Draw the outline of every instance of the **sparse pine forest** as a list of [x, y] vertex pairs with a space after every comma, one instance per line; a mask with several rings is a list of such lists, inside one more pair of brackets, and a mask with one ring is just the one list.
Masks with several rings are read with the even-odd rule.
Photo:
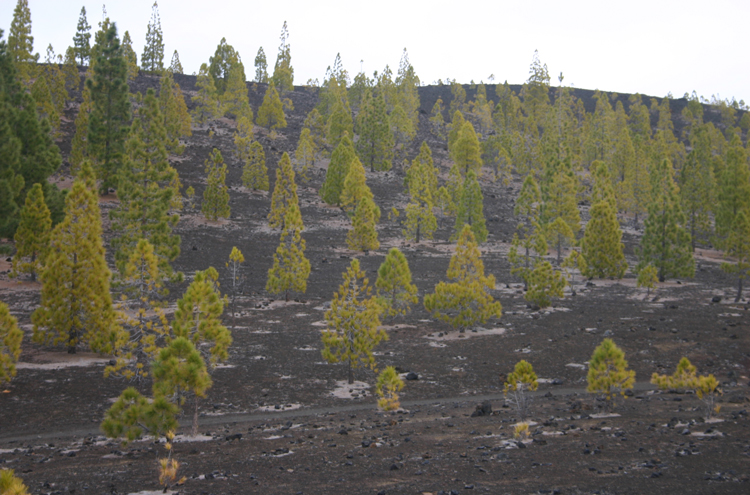
[[663, 492], [713, 492], [720, 482], [740, 493], [750, 480], [747, 439], [750, 363], [746, 287], [750, 269], [750, 111], [743, 102], [687, 94], [681, 98], [605, 93], [554, 84], [537, 51], [522, 84], [446, 81], [424, 84], [404, 48], [396, 69], [350, 74], [338, 53], [320, 81], [296, 81], [290, 29], [284, 21], [276, 60], [260, 46], [250, 68], [226, 37], [192, 75], [185, 74], [177, 49], [165, 60], [169, 39], [154, 1], [142, 51], [107, 12], [92, 28], [84, 6], [61, 56], [49, 45], [44, 60], [35, 52], [29, 1], [17, 0], [9, 28], [0, 37], [0, 493], [131, 493], [154, 488], [190, 493], [284, 492], [300, 493], [457, 493], [469, 490], [553, 493]]

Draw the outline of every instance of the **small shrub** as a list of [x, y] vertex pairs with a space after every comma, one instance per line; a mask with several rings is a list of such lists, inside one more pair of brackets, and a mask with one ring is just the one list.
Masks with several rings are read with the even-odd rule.
[[686, 357], [683, 357], [678, 364], [675, 373], [670, 376], [654, 373], [650, 382], [664, 390], [671, 389], [676, 390], [683, 389], [692, 390], [705, 405], [705, 419], [711, 419], [714, 413], [718, 413], [721, 407], [715, 404], [716, 397], [722, 393], [718, 383], [713, 374], [698, 376], [696, 367], [692, 365]]
[[378, 401], [378, 407], [385, 411], [397, 410], [400, 406], [398, 392], [404, 388], [404, 383], [393, 366], [389, 366], [382, 371], [378, 377], [376, 388], [377, 394], [381, 397]]
[[514, 431], [514, 438], [518, 440], [524, 440], [528, 438], [530, 434], [529, 429], [529, 423], [525, 422], [515, 424]]

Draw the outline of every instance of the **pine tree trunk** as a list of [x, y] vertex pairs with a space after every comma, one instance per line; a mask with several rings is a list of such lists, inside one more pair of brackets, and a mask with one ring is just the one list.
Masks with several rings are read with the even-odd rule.
[[418, 218], [417, 220], [416, 239], [416, 240], [417, 245], [420, 241], [420, 222]]
[[735, 301], [735, 303], [737, 303], [741, 300], [743, 287], [743, 278], [739, 276], [738, 281], [738, 292]]
[[347, 362], [348, 366], [348, 382], [349, 384], [353, 384], [354, 380], [353, 374], [353, 370], [351, 360], [350, 358]]
[[196, 394], [194, 405], [195, 405], [193, 419], [191, 435], [192, 436], [194, 437], [198, 435], [198, 405], [199, 399], [197, 395]]
[[[73, 324], [69, 332], [68, 341], [68, 347], [67, 352], [70, 354], [76, 354], [76, 347], [77, 329]], [[77, 253], [74, 253], [73, 256], [74, 257], [73, 264], [71, 280], [71, 287], [70, 292], [71, 294], [75, 293], [76, 287], [76, 279]], [[71, 321], [75, 321], [75, 316], [73, 313], [73, 308], [71, 308]]]
[[[32, 282], [36, 282], [37, 279], [36, 270], [32, 270], [31, 275], [31, 280]], [[32, 253], [31, 260], [32, 266], [36, 260], [36, 253]]]

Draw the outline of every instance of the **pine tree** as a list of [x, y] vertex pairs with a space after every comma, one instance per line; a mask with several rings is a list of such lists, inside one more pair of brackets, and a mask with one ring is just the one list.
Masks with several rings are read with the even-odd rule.
[[122, 166], [124, 155], [124, 146], [128, 133], [128, 123], [130, 119], [130, 106], [128, 98], [129, 93], [126, 81], [127, 70], [115, 24], [111, 24], [106, 30], [97, 34], [96, 62], [93, 68], [93, 77], [85, 82], [91, 93], [92, 109], [89, 118], [88, 142], [87, 151], [89, 156], [95, 160], [97, 167], [97, 177], [101, 182], [101, 191], [105, 192], [111, 187], [116, 187], [117, 176]]
[[581, 252], [587, 264], [586, 270], [582, 272], [584, 276], [603, 278], [609, 277], [622, 278], [628, 266], [623, 253], [622, 233], [611, 205], [606, 201], [601, 201], [593, 206], [590, 211], [591, 218], [587, 225], [581, 245]]
[[230, 214], [229, 199], [229, 192], [225, 183], [227, 168], [219, 149], [214, 148], [209, 158], [205, 162], [205, 171], [207, 175], [207, 186], [204, 191], [201, 211], [208, 220], [216, 221], [220, 218], [228, 218]]
[[340, 197], [344, 186], [344, 182], [349, 171], [350, 165], [356, 157], [356, 154], [351, 140], [346, 133], [332, 154], [330, 162], [327, 170], [325, 179], [319, 192], [323, 201], [330, 205], [340, 205], [341, 201]]
[[17, 319], [11, 315], [8, 306], [4, 303], [0, 301], [0, 386], [9, 383], [16, 374], [16, 364], [21, 352], [21, 345], [23, 337], [23, 333], [18, 326]]
[[56, 129], [59, 125], [60, 115], [54, 105], [52, 99], [47, 77], [41, 72], [36, 78], [31, 87], [31, 93], [32, 97], [36, 103], [37, 109], [37, 114], [40, 119], [46, 119], [52, 128], [53, 135]]
[[163, 308], [163, 304], [158, 300], [168, 293], [164, 287], [164, 276], [159, 266], [160, 262], [151, 243], [145, 239], [140, 239], [125, 264], [121, 279], [121, 285], [124, 289], [123, 299], [120, 304], [119, 320], [128, 334], [127, 341], [117, 348], [115, 362], [105, 367], [104, 376], [114, 375], [123, 377], [131, 381], [139, 381], [148, 377], [148, 363], [155, 358], [164, 340], [170, 333], [170, 327]]
[[88, 162], [84, 162], [81, 172], [66, 200], [65, 219], [54, 228], [42, 278], [43, 282], [40, 305], [31, 316], [34, 329], [33, 340], [38, 343], [56, 345], [62, 343], [67, 347], [69, 353], [75, 353], [79, 346], [84, 345], [97, 352], [115, 352], [109, 344], [118, 340], [114, 337], [122, 331], [117, 324], [110, 294], [110, 272], [107, 267], [103, 245], [101, 217], [97, 197], [94, 189], [93, 170]]
[[85, 85], [82, 92], [82, 102], [75, 120], [75, 133], [72, 139], [70, 161], [72, 174], [76, 174], [80, 168], [83, 161], [88, 155], [88, 143], [89, 117], [92, 106], [91, 97], [91, 92]]
[[270, 228], [284, 228], [286, 219], [287, 211], [293, 204], [299, 206], [299, 202], [297, 194], [297, 187], [295, 181], [295, 174], [291, 165], [291, 161], [286, 151], [279, 162], [276, 173], [276, 180], [271, 202], [271, 208], [268, 217]]
[[196, 122], [200, 124], [219, 118], [222, 114], [221, 106], [219, 101], [217, 89], [214, 80], [209, 72], [209, 66], [205, 63], [201, 65], [196, 82], [197, 91], [196, 95], [192, 97], [192, 102], [194, 103], [193, 116]]
[[373, 98], [367, 89], [357, 120], [359, 139], [356, 145], [359, 156], [363, 163], [371, 168], [371, 172], [390, 170], [394, 144], [392, 135], [389, 128], [388, 117], [386, 113], [384, 96], [379, 94]]
[[656, 285], [658, 282], [658, 272], [657, 268], [652, 265], [648, 265], [640, 270], [637, 276], [637, 287], [647, 287], [647, 297], [650, 296], [650, 291], [655, 289]]
[[465, 224], [470, 226], [475, 238], [478, 243], [484, 243], [487, 239], [488, 233], [483, 211], [483, 197], [476, 173], [473, 169], [469, 169], [466, 175], [463, 186], [460, 201], [456, 218], [455, 231], [456, 235], [460, 234]]
[[533, 269], [529, 273], [527, 277], [528, 281], [528, 288], [525, 295], [525, 299], [536, 304], [541, 308], [547, 307], [551, 304], [550, 297], [562, 298], [564, 295], [563, 291], [566, 285], [566, 281], [561, 272], [554, 269], [549, 261], [538, 260]]
[[169, 398], [180, 404], [184, 404], [187, 394], [193, 394], [195, 407], [193, 416], [192, 431], [192, 436], [196, 436], [198, 432], [198, 399], [206, 397], [206, 390], [212, 386], [212, 381], [200, 353], [193, 342], [185, 337], [175, 338], [167, 347], [162, 348], [152, 365], [154, 380], [154, 391], [157, 396]]
[[410, 310], [411, 305], [418, 303], [417, 288], [412, 282], [412, 278], [406, 257], [401, 251], [394, 247], [389, 250], [388, 254], [378, 269], [378, 277], [375, 284], [378, 292], [379, 302], [386, 316], [395, 316], [399, 314], [406, 315]]
[[626, 390], [632, 389], [635, 382], [635, 371], [628, 370], [628, 364], [624, 357], [623, 351], [610, 339], [606, 338], [595, 350], [589, 362], [588, 381], [587, 391], [591, 393], [599, 392], [605, 394], [608, 403], [613, 405], [615, 396], [619, 393], [626, 397]]
[[328, 144], [332, 149], [336, 149], [345, 136], [343, 135], [353, 135], [353, 122], [348, 103], [345, 106], [342, 102], [337, 102], [326, 122], [326, 139]]
[[164, 57], [164, 49], [163, 36], [157, 2], [155, 1], [152, 7], [152, 12], [150, 21], [147, 27], [146, 39], [143, 52], [141, 59], [141, 66], [144, 71], [154, 73], [164, 71], [163, 61]]
[[624, 212], [632, 209], [634, 199], [633, 182], [633, 175], [636, 158], [636, 151], [632, 141], [627, 123], [627, 118], [622, 102], [617, 101], [612, 132], [614, 149], [611, 155], [611, 174], [613, 187], [616, 191], [617, 207]]
[[34, 38], [31, 34], [31, 15], [27, 0], [18, 0], [15, 8], [13, 12], [13, 17], [10, 28], [7, 47], [12, 60], [15, 62], [20, 81], [26, 86], [30, 86], [33, 80], [36, 76], [36, 64], [39, 59], [39, 54], [33, 54], [33, 46]]
[[307, 282], [311, 268], [309, 260], [305, 257], [304, 252], [306, 248], [305, 240], [300, 237], [303, 229], [303, 223], [297, 203], [291, 203], [284, 213], [284, 226], [281, 236], [280, 243], [274, 255], [274, 262], [272, 268], [268, 272], [268, 277], [266, 287], [267, 291], [274, 294], [285, 293], [285, 301], [289, 301], [289, 290], [301, 293], [306, 292]]
[[437, 228], [437, 222], [432, 210], [434, 205], [433, 194], [437, 195], [437, 177], [433, 162], [430, 148], [423, 142], [420, 153], [413, 161], [407, 172], [406, 182], [409, 190], [410, 200], [406, 208], [406, 223], [404, 233], [406, 238], [419, 243], [422, 235], [428, 239], [432, 239], [434, 232]]
[[569, 225], [561, 217], [557, 217], [552, 223], [546, 226], [546, 237], [555, 244], [557, 255], [557, 262], [560, 266], [563, 247], [573, 244], [575, 241], [575, 235]]
[[314, 166], [316, 157], [318, 150], [313, 139], [309, 128], [305, 127], [302, 130], [295, 153], [295, 158], [294, 162], [295, 166], [295, 170], [303, 183], [307, 183], [309, 180], [308, 171]]
[[343, 276], [343, 282], [332, 299], [330, 309], [324, 314], [328, 327], [322, 334], [323, 349], [322, 354], [323, 358], [330, 363], [345, 362], [348, 370], [348, 383], [354, 383], [354, 370], [362, 365], [375, 370], [375, 359], [373, 355], [373, 349], [380, 341], [389, 339], [387, 333], [380, 326], [380, 316], [382, 309], [370, 292], [369, 282], [364, 273], [360, 268], [359, 260], [353, 259], [349, 267]]
[[25, 205], [20, 213], [20, 222], [15, 234], [16, 252], [12, 263], [11, 278], [23, 273], [30, 273], [32, 281], [36, 281], [37, 277], [42, 271], [49, 246], [52, 226], [50, 211], [45, 203], [42, 186], [36, 183], [26, 196]]
[[691, 250], [689, 234], [684, 230], [685, 219], [680, 206], [677, 194], [677, 187], [674, 182], [672, 168], [669, 160], [665, 159], [651, 169], [651, 179], [652, 199], [648, 209], [648, 216], [645, 222], [645, 231], [640, 243], [638, 271], [651, 263], [658, 269], [659, 281], [663, 282], [666, 278], [683, 276], [688, 277], [694, 276], [695, 266]]
[[179, 54], [177, 50], [174, 50], [168, 70], [170, 72], [173, 74], [183, 74], [184, 70], [180, 60]]
[[[449, 115], [455, 120], [456, 112], [458, 112], [463, 122], [463, 114], [466, 104], [466, 92], [462, 85], [457, 82], [458, 81], [452, 80], [450, 88], [452, 97], [449, 109]], [[456, 121], [452, 120], [452, 125]]]
[[734, 258], [735, 263], [722, 263], [721, 267], [724, 272], [731, 274], [736, 274], [738, 281], [738, 291], [734, 302], [737, 303], [742, 299], [743, 280], [750, 274], [750, 221], [748, 218], [748, 210], [740, 210], [735, 216], [734, 223], [725, 242], [725, 256], [729, 258]]
[[179, 220], [178, 216], [169, 214], [171, 202], [175, 192], [171, 184], [178, 172], [169, 165], [166, 147], [167, 134], [157, 98], [153, 89], [149, 89], [133, 122], [126, 146], [125, 164], [118, 178], [118, 197], [120, 201], [119, 207], [111, 212], [113, 230], [119, 234], [112, 242], [116, 264], [120, 273], [124, 274], [125, 267], [140, 239], [146, 239], [153, 245], [159, 262], [159, 269], [162, 279], [170, 279], [175, 276], [169, 263], [175, 260], [180, 252], [180, 237], [173, 234], [172, 230]]
[[469, 169], [473, 171], [479, 176], [481, 173], [482, 162], [480, 144], [473, 126], [470, 122], [466, 121], [462, 124], [453, 146], [449, 148], [450, 156], [462, 171], [464, 175], [468, 174]]
[[347, 235], [347, 244], [350, 250], [363, 251], [377, 250], [380, 246], [376, 229], [376, 225], [380, 216], [380, 211], [371, 198], [367, 196], [363, 196], [360, 200], [355, 211], [352, 221], [352, 226]]
[[231, 332], [220, 322], [226, 300], [218, 291], [218, 273], [212, 266], [203, 271], [196, 271], [193, 280], [181, 298], [177, 302], [177, 306], [172, 323], [173, 337], [188, 339], [201, 354], [209, 369], [213, 369], [215, 365], [228, 359], [228, 349], [232, 342]]
[[209, 58], [209, 63], [207, 67], [207, 74], [210, 74], [216, 89], [216, 96], [221, 97], [225, 93], [229, 76], [234, 68], [242, 69], [239, 77], [243, 82], [247, 79], [244, 73], [244, 67], [241, 61], [239, 53], [232, 46], [227, 43], [226, 38], [222, 38], [213, 56]]
[[569, 161], [560, 162], [553, 159], [554, 164], [547, 163], [545, 167], [544, 180], [540, 186], [543, 202], [540, 214], [540, 219], [543, 224], [551, 224], [556, 218], [561, 217], [568, 225], [575, 235], [580, 229], [580, 215], [576, 199], [577, 187], [577, 182], [570, 165]]
[[599, 160], [596, 160], [592, 163], [590, 168], [592, 172], [594, 182], [590, 199], [590, 203], [594, 205], [602, 201], [607, 202], [613, 212], [617, 214], [617, 197], [613, 188], [609, 169], [605, 163]]
[[374, 197], [366, 182], [366, 177], [364, 167], [356, 155], [349, 166], [349, 170], [346, 176], [340, 198], [340, 203], [343, 210], [347, 213], [350, 218], [354, 215], [355, 210], [359, 204], [362, 198], [367, 197], [372, 201]]
[[179, 138], [191, 136], [192, 132], [191, 128], [192, 120], [188, 111], [183, 94], [179, 86], [174, 80], [172, 71], [163, 71], [160, 82], [159, 97], [159, 105], [167, 135], [165, 144], [167, 151], [176, 154], [182, 154], [184, 151], [184, 146], [180, 144]]
[[233, 324], [232, 328], [234, 328], [234, 319], [236, 315], [235, 306], [236, 299], [242, 285], [243, 285], [245, 277], [241, 275], [241, 264], [245, 262], [244, 254], [234, 245], [230, 253], [229, 260], [226, 264], [226, 267], [231, 277], [231, 286], [230, 288], [232, 296], [230, 302], [231, 306], [230, 313], [233, 320]]
[[81, 10], [77, 26], [77, 30], [73, 39], [74, 43], [74, 50], [75, 56], [78, 60], [80, 65], [85, 66], [89, 61], [91, 49], [90, 42], [91, 35], [90, 33], [91, 27], [87, 22], [85, 5]]
[[256, 123], [260, 126], [265, 127], [273, 131], [276, 129], [286, 128], [287, 124], [282, 103], [280, 99], [279, 94], [272, 81], [268, 86], [261, 105], [259, 109]]
[[444, 108], [444, 104], [442, 98], [438, 97], [431, 111], [430, 118], [430, 126], [433, 132], [437, 137], [441, 139], [445, 139], [445, 121], [443, 116]]
[[484, 323], [491, 317], [501, 318], [502, 305], [495, 301], [488, 291], [495, 288], [495, 279], [493, 275], [485, 276], [483, 262], [473, 233], [468, 225], [464, 225], [457, 243], [456, 252], [451, 258], [447, 274], [448, 279], [454, 282], [439, 282], [435, 288], [435, 293], [424, 295], [424, 307], [436, 318], [447, 322], [455, 328], [460, 328], [462, 332], [466, 329], [478, 323]]
[[327, 131], [326, 126], [326, 121], [317, 109], [318, 108], [313, 108], [306, 117], [302, 127], [310, 129], [310, 134], [316, 149], [321, 152], [325, 152], [326, 136]]
[[255, 82], [260, 83], [267, 84], [268, 82], [267, 61], [265, 53], [262, 46], [260, 46], [255, 58], [254, 63], [256, 69], [255, 76]]
[[[101, 425], [102, 430], [108, 438], [118, 439], [123, 438], [122, 443], [126, 444], [141, 438], [146, 431], [155, 438], [159, 438], [178, 428], [179, 424], [176, 418], [180, 411], [179, 407], [171, 402], [162, 395], [155, 393], [152, 401], [142, 395], [133, 387], [129, 387], [123, 391], [115, 402], [105, 414], [105, 418]], [[158, 392], [159, 387], [153, 386], [154, 392]]]
[[249, 103], [248, 90], [244, 77], [244, 70], [240, 64], [231, 68], [227, 80], [226, 89], [224, 93], [221, 97], [221, 104], [224, 114], [232, 116], [237, 120], [245, 115], [252, 123], [253, 117], [253, 113]]
[[739, 137], [736, 133], [732, 138], [726, 156], [726, 163], [720, 177], [717, 193], [717, 205], [715, 213], [716, 234], [719, 246], [729, 237], [731, 230], [735, 223], [735, 217], [741, 211], [750, 211], [750, 169], [748, 165], [747, 155]]
[[409, 145], [416, 135], [416, 128], [406, 112], [400, 105], [396, 105], [389, 117], [390, 128], [394, 138], [394, 143], [396, 147], [401, 149], [401, 153], [405, 154], [407, 145]]
[[420, 101], [418, 89], [420, 82], [419, 78], [410, 62], [406, 48], [404, 48], [395, 80], [396, 92], [395, 105], [400, 106], [412, 124], [415, 131], [419, 123], [419, 115]]
[[280, 45], [271, 81], [282, 92], [293, 90], [294, 69], [291, 65], [291, 57], [290, 46], [288, 42], [289, 34], [286, 21], [284, 21], [280, 37]]
[[708, 235], [711, 229], [710, 214], [714, 207], [716, 195], [716, 182], [713, 170], [710, 139], [706, 126], [701, 125], [693, 131], [691, 144], [693, 148], [687, 156], [685, 163], [679, 173], [680, 198], [682, 207], [686, 215], [691, 237], [693, 252], [699, 235]]
[[127, 83], [133, 81], [138, 74], [139, 70], [136, 53], [132, 46], [133, 45], [132, 40], [128, 31], [125, 31], [121, 44], [123, 56], [125, 60], [127, 68]]
[[243, 164], [242, 181], [244, 187], [256, 190], [269, 191], [269, 184], [268, 171], [266, 165], [266, 157], [262, 145], [258, 142], [253, 140], [253, 126], [249, 119], [243, 116], [238, 121], [237, 131], [234, 136], [235, 152], [237, 159]]
[[34, 184], [38, 183], [42, 185], [46, 202], [51, 211], [53, 222], [59, 222], [63, 214], [63, 196], [56, 187], [48, 182], [47, 178], [58, 169], [61, 162], [60, 153], [52, 138], [48, 121], [37, 117], [35, 101], [19, 80], [12, 57], [5, 43], [0, 42], [0, 119], [0, 236], [12, 238], [20, 219], [19, 212], [27, 194]]

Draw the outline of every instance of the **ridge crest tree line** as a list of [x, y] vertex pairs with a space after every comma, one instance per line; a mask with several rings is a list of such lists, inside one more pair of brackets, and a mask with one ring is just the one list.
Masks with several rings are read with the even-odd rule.
[[[687, 123], [676, 137], [669, 97], [646, 106], [641, 95], [631, 95], [626, 112], [622, 100], [597, 90], [595, 110], [589, 114], [566, 86], [552, 87], [547, 68], [534, 53], [528, 80], [517, 95], [507, 83], [495, 85], [495, 101], [483, 83], [473, 84], [475, 99], [468, 102], [465, 86], [450, 80], [451, 102], [436, 101], [427, 122], [433, 139], [446, 140], [452, 167], [442, 171], [425, 140], [411, 162], [407, 156], [420, 122], [419, 79], [404, 49], [395, 79], [389, 66], [370, 77], [361, 72], [351, 80], [338, 54], [318, 87], [318, 104], [306, 117], [294, 156], [284, 153], [278, 164], [268, 226], [282, 231], [265, 290], [274, 294], [304, 293], [310, 273], [295, 180], [308, 184], [310, 169], [324, 158], [330, 160], [319, 194], [325, 203], [341, 207], [351, 222], [346, 245], [363, 253], [379, 249], [377, 228], [382, 214], [366, 178], [402, 163], [407, 204], [403, 212], [393, 209], [387, 218], [402, 224], [404, 237], [416, 243], [429, 239], [452, 218], [456, 250], [446, 276], [424, 300], [425, 309], [461, 331], [501, 315], [501, 306], [491, 295], [496, 279], [485, 274], [478, 246], [488, 240], [482, 183], [499, 181], [508, 186], [515, 175], [524, 179], [513, 210], [518, 223], [508, 255], [513, 274], [524, 282], [527, 299], [542, 308], [560, 296], [576, 270], [588, 278], [622, 278], [628, 268], [621, 241], [623, 224], [643, 229], [635, 271], [638, 285], [652, 289], [657, 281], [695, 275], [695, 247], [710, 245], [722, 249], [728, 260], [721, 269], [737, 277], [739, 301], [750, 266], [750, 170], [748, 164], [750, 117], [743, 103], [715, 101], [722, 123], [704, 122], [704, 101], [693, 92], [680, 116]], [[134, 439], [145, 431], [166, 433], [175, 426], [174, 415], [187, 398], [194, 398], [194, 432], [197, 427], [198, 400], [211, 385], [210, 373], [227, 355], [232, 333], [220, 321], [228, 299], [219, 292], [219, 273], [212, 267], [196, 273], [170, 323], [162, 310], [168, 284], [184, 278], [170, 266], [180, 253], [180, 238], [172, 232], [182, 209], [194, 206], [194, 188], [185, 191], [168, 157], [181, 154], [192, 127], [226, 116], [237, 121], [233, 153], [243, 165], [242, 184], [249, 189], [270, 190], [265, 150], [254, 134], [254, 125], [268, 128], [271, 140], [287, 125], [285, 113], [294, 109], [288, 93], [294, 90], [288, 28], [285, 21], [272, 75], [262, 46], [254, 59], [255, 82], [268, 85], [256, 115], [249, 103], [245, 69], [239, 53], [222, 38], [213, 56], [199, 68], [191, 113], [174, 75], [183, 73], [177, 50], [165, 68], [163, 34], [155, 1], [139, 68], [128, 31], [120, 39], [116, 25], [105, 14], [92, 43], [86, 10], [82, 8], [75, 36], [63, 59], [49, 45], [44, 65], [34, 53], [28, 0], [18, 0], [7, 42], [0, 42], [0, 236], [16, 239], [11, 276], [42, 280], [42, 302], [32, 317], [35, 341], [114, 354], [115, 362], [104, 371], [138, 383], [150, 376], [154, 400], [146, 400], [136, 388], [127, 389], [108, 413], [103, 427], [111, 436]], [[394, 247], [379, 269], [375, 296], [357, 260], [353, 260], [327, 314], [323, 356], [330, 362], [346, 362], [350, 383], [357, 366], [376, 368], [372, 348], [388, 336], [380, 327], [380, 318], [405, 314], [418, 300], [405, 256]], [[200, 212], [213, 221], [231, 215], [223, 153], [215, 147], [206, 162], [207, 181]], [[64, 192], [48, 180], [63, 162], [54, 140], [60, 136], [60, 117], [76, 91], [82, 92], [69, 161], [76, 182]], [[0, 380], [11, 381], [22, 342], [15, 320], [0, 302]], [[115, 188], [120, 204], [111, 212], [116, 273], [113, 277], [105, 260], [97, 192], [104, 193]], [[377, 381], [383, 409], [398, 408], [399, 377], [387, 367]], [[159, 90], [133, 95], [127, 86], [140, 71], [160, 75]], [[658, 382], [717, 391], [697, 378], [676, 378]], [[233, 297], [239, 282], [242, 252], [231, 254]], [[588, 221], [582, 235], [581, 204], [589, 203]], [[623, 359], [608, 343], [602, 352], [618, 362]], [[632, 375], [618, 376], [616, 388], [626, 389]], [[110, 281], [122, 295], [118, 304], [111, 301]], [[85, 69], [85, 84], [80, 87], [79, 65]], [[557, 260], [545, 259], [552, 248]], [[518, 376], [534, 374], [523, 367]]]

